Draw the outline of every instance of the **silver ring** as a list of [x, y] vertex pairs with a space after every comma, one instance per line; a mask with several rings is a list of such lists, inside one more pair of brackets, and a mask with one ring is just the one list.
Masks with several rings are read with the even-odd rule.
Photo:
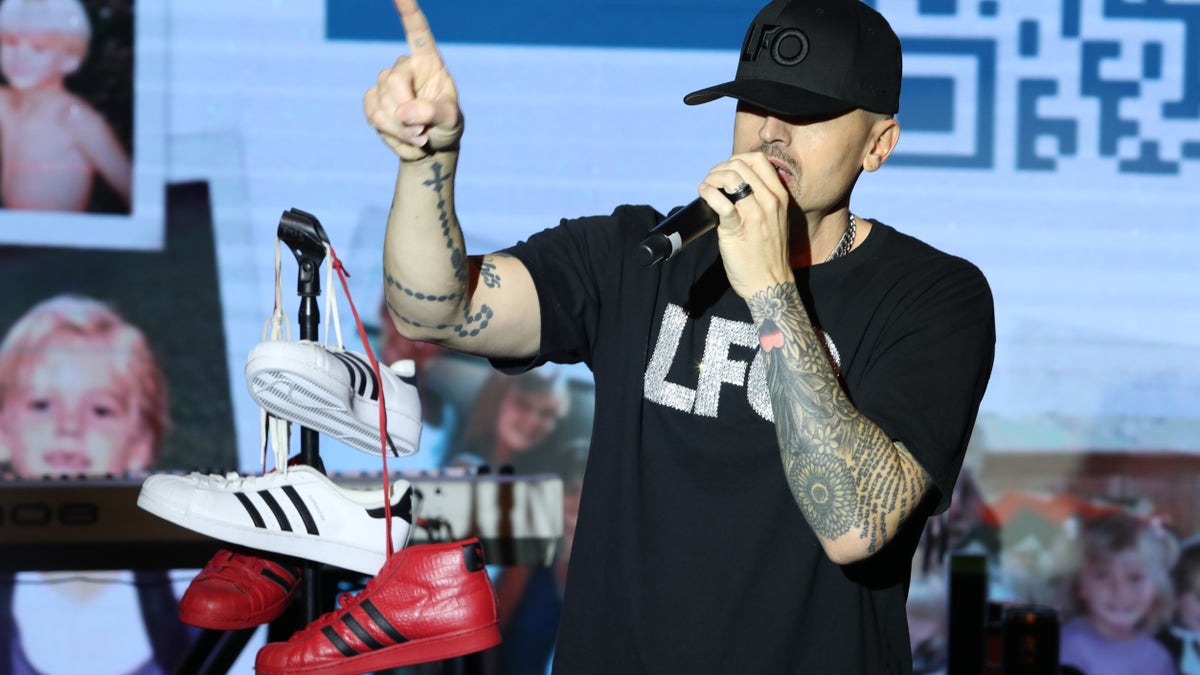
[[743, 182], [734, 189], [731, 193], [727, 192], [726, 195], [731, 202], [735, 203], [751, 195], [752, 193], [752, 188], [748, 183]]

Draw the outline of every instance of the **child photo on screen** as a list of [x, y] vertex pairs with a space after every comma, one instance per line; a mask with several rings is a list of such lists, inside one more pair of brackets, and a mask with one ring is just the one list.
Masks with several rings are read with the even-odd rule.
[[141, 331], [104, 303], [78, 295], [60, 295], [36, 305], [12, 326], [0, 347], [0, 438], [15, 474], [28, 479], [44, 476], [115, 475], [148, 470], [156, 463], [169, 422], [166, 378]]
[[87, 210], [97, 174], [129, 207], [132, 178], [132, 161], [103, 115], [83, 98], [67, 89], [66, 78], [81, 68], [88, 54], [92, 23], [80, 0], [0, 0], [0, 70], [6, 82], [0, 92], [0, 185], [4, 207], [13, 209], [78, 212]]
[[[14, 323], [0, 344], [0, 439], [12, 463], [8, 480], [39, 480], [47, 477], [116, 475], [153, 469], [169, 424], [169, 401], [165, 376], [143, 333], [104, 302], [67, 293], [39, 302]], [[173, 671], [198, 632], [179, 622], [176, 592], [164, 569], [56, 572], [28, 571], [0, 574], [0, 673], [126, 675], [156, 675]]]
[[1088, 675], [1175, 675], [1176, 670], [1168, 651], [1153, 637], [1170, 616], [1174, 595], [1170, 572], [1178, 552], [1174, 536], [1159, 524], [1127, 513], [1115, 513], [1086, 519], [1079, 531], [1074, 562], [1075, 574], [1069, 586], [1065, 606], [1068, 621], [1061, 628], [1060, 664], [1077, 668]]

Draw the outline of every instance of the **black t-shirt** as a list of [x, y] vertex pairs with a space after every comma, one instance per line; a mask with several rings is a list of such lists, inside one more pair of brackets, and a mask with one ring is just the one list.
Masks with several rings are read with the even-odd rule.
[[878, 222], [860, 247], [836, 261], [797, 271], [796, 279], [814, 323], [823, 331], [847, 392], [859, 410], [908, 448], [933, 478], [936, 488], [915, 518], [881, 551], [864, 562], [841, 567], [829, 561], [785, 483], [757, 338], [747, 306], [728, 286], [713, 236], [702, 239], [669, 261], [645, 269], [635, 259], [636, 244], [663, 217], [649, 207], [625, 206], [608, 216], [567, 221], [509, 249], [532, 273], [541, 306], [541, 351], [530, 363], [498, 365], [529, 368], [547, 361], [587, 363], [595, 375], [596, 401], [593, 431], [554, 667], [561, 675], [654, 673], [874, 674], [912, 671], [905, 607], [911, 561], [924, 516], [947, 505], [992, 365], [995, 337], [991, 293], [979, 269]]

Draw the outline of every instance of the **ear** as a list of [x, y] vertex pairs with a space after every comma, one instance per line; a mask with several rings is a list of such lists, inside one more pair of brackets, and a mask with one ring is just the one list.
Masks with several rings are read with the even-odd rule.
[[863, 165], [864, 170], [871, 172], [878, 170], [886, 161], [898, 143], [900, 132], [899, 122], [892, 117], [884, 117], [876, 120], [872, 126], [868, 137], [869, 143]]

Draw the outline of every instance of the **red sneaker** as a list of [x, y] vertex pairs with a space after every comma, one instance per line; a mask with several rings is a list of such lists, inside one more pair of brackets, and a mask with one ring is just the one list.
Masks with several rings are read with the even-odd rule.
[[340, 608], [325, 614], [284, 642], [268, 643], [257, 654], [255, 669], [257, 675], [290, 675], [295, 674], [350, 675], [451, 658], [490, 648], [500, 642], [496, 596], [484, 566], [482, 546], [476, 538], [457, 542], [413, 545], [393, 554], [374, 579], [358, 595], [344, 594], [339, 598]]
[[301, 581], [301, 568], [282, 565], [268, 559], [227, 549], [220, 549], [193, 580], [184, 593], [179, 604], [179, 618], [184, 623], [203, 628], [222, 630], [235, 630], [254, 627], [274, 620], [282, 614], [289, 604]]

